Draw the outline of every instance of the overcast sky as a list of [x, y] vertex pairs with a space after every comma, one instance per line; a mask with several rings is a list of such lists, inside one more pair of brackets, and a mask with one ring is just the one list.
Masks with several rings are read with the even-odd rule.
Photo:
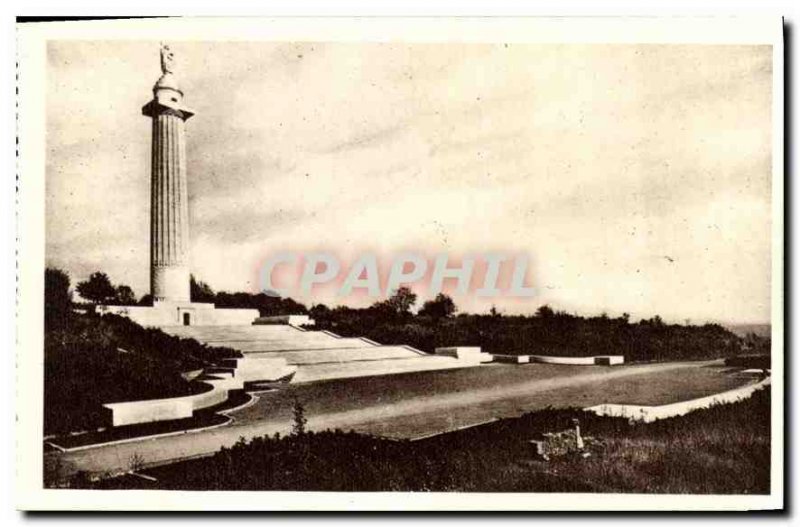
[[[216, 290], [258, 290], [258, 266], [268, 255], [287, 250], [332, 250], [346, 263], [368, 249], [387, 259], [400, 249], [460, 256], [490, 249], [530, 255], [529, 284], [538, 289], [535, 297], [523, 300], [454, 297], [461, 310], [483, 312], [494, 304], [505, 312], [533, 312], [541, 304], [586, 314], [629, 312], [635, 319], [657, 315], [676, 321], [768, 322], [770, 318], [771, 162], [771, 48], [747, 46], [446, 44], [173, 43], [186, 104], [198, 113], [186, 123], [193, 273]], [[46, 251], [48, 264], [68, 270], [74, 282], [103, 269], [115, 283], [128, 283], [139, 296], [149, 291], [150, 120], [140, 114], [160, 73], [157, 42], [51, 42], [48, 49]], [[335, 300], [323, 293], [310, 300], [363, 304], [364, 299]]]

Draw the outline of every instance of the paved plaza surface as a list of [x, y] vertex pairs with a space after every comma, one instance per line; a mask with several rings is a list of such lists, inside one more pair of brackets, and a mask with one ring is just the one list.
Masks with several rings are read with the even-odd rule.
[[260, 393], [255, 403], [232, 413], [233, 423], [220, 428], [49, 455], [62, 457], [62, 470], [68, 473], [82, 470], [94, 473], [111, 473], [127, 470], [134, 454], [149, 465], [211, 454], [223, 446], [230, 446], [242, 437], [247, 439], [267, 434], [288, 433], [292, 425], [292, 407], [296, 399], [305, 406], [309, 430], [335, 429], [352, 430], [394, 438], [413, 439], [547, 407], [585, 407], [605, 403], [622, 403], [651, 405], [671, 403], [717, 393], [751, 382], [751, 378], [743, 377], [723, 366], [721, 361], [641, 364], [610, 367], [537, 364], [525, 365], [490, 365], [456, 370], [424, 372], [293, 385], [281, 390]]

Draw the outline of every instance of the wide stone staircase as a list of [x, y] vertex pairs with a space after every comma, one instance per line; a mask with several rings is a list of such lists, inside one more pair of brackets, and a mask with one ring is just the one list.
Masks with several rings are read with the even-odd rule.
[[408, 346], [382, 345], [363, 338], [345, 338], [326, 331], [309, 331], [290, 325], [238, 325], [234, 326], [177, 326], [161, 328], [167, 333], [184, 338], [192, 338], [209, 345], [229, 347], [241, 351], [245, 359], [232, 359], [230, 365], [235, 372], [245, 372], [259, 364], [284, 365], [296, 371], [291, 381], [297, 383], [332, 379], [382, 375], [422, 371], [450, 369], [477, 366], [481, 361], [469, 358], [427, 354]]

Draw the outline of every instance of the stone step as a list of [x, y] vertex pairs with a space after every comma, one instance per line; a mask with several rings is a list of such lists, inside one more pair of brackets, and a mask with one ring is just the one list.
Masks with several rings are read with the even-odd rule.
[[[295, 335], [304, 335], [306, 332], [287, 326], [263, 325], [265, 326], [174, 326], [163, 328], [164, 331], [172, 335], [184, 338], [194, 338], [200, 340], [247, 340], [255, 338], [262, 338], [266, 339], [291, 337]], [[321, 332], [313, 332], [318, 333], [325, 335]]]
[[438, 356], [417, 356], [412, 358], [369, 361], [355, 361], [336, 364], [314, 364], [298, 366], [298, 371], [291, 382], [296, 383], [309, 382], [332, 379], [396, 374], [422, 371], [441, 370], [477, 366], [475, 362], [468, 362], [449, 357]]
[[240, 351], [244, 353], [277, 352], [283, 352], [309, 350], [322, 350], [356, 348], [373, 348], [377, 346], [359, 339], [306, 340], [302, 339], [297, 340], [253, 341], [231, 341], [223, 343], [216, 341], [207, 341], [206, 344], [217, 346], [226, 346]]
[[340, 337], [323, 331], [303, 331], [289, 326], [277, 325], [255, 325], [251, 326], [220, 326], [212, 327], [190, 326], [178, 326], [166, 328], [167, 333], [181, 337], [190, 337], [210, 345], [231, 347], [240, 351], [247, 357], [264, 361], [279, 360], [286, 366], [271, 365], [267, 362], [243, 366], [234, 374], [234, 378], [269, 377], [297, 368], [293, 382], [310, 382], [318, 380], [385, 375], [400, 373], [478, 366], [480, 353], [467, 353], [475, 350], [465, 348], [446, 355], [435, 356], [404, 346], [383, 346], [365, 339]]
[[290, 364], [296, 364], [300, 365], [339, 362], [366, 361], [393, 359], [399, 359], [421, 357], [418, 353], [400, 346], [371, 346], [369, 347], [342, 349], [303, 350], [293, 351], [247, 353], [248, 357], [284, 358]]

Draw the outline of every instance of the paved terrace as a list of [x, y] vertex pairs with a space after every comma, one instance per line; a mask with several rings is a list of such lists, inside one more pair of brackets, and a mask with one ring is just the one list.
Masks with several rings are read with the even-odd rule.
[[309, 430], [320, 430], [334, 428], [349, 429], [395, 438], [418, 438], [503, 417], [517, 416], [525, 412], [548, 407], [585, 407], [603, 403], [664, 404], [709, 395], [751, 382], [751, 378], [738, 375], [717, 361], [630, 365], [610, 367], [537, 364], [517, 366], [496, 364], [472, 368], [338, 380], [290, 386], [279, 391], [261, 393], [257, 402], [232, 414], [236, 421], [225, 427], [121, 444], [101, 446], [76, 452], [47, 454], [61, 456], [67, 473], [82, 470], [95, 473], [117, 472], [128, 469], [130, 458], [135, 454], [154, 465], [181, 459], [211, 454], [223, 446], [230, 446], [239, 439], [290, 431], [292, 406], [295, 397], [305, 405]]

